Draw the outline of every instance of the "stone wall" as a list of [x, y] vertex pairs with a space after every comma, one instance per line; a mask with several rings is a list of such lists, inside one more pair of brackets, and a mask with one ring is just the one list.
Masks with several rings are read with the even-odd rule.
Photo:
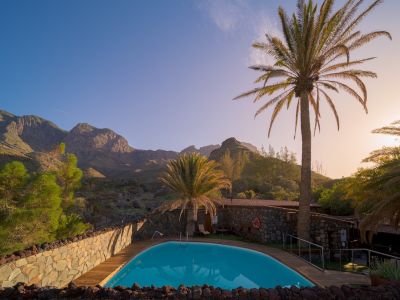
[[163, 299], [179, 300], [194, 299], [220, 300], [224, 299], [239, 300], [273, 299], [276, 300], [315, 300], [352, 299], [356, 300], [379, 299], [400, 299], [400, 284], [397, 282], [392, 282], [385, 285], [375, 286], [332, 286], [324, 288], [320, 287], [310, 287], [298, 288], [294, 286], [287, 288], [278, 287], [265, 289], [265, 288], [254, 289], [239, 288], [231, 290], [225, 290], [206, 285], [189, 287], [181, 286], [177, 288], [166, 286], [158, 288], [152, 287], [145, 287], [141, 288], [135, 284], [130, 288], [117, 287], [115, 288], [106, 288], [98, 286], [94, 287], [78, 287], [71, 283], [66, 287], [62, 289], [48, 288], [39, 288], [36, 286], [27, 286], [23, 284], [19, 284], [14, 287], [0, 289], [0, 299], [40, 299], [44, 300], [57, 299]]
[[47, 250], [40, 248], [34, 254], [4, 263], [0, 265], [0, 286], [5, 287], [13, 286], [19, 282], [24, 282], [28, 284], [37, 284], [43, 286], [51, 286], [60, 287], [64, 286], [74, 279], [112, 256], [131, 243], [133, 233], [136, 229], [136, 225], [129, 224], [122, 227], [102, 232], [83, 239], [72, 240], [64, 245], [61, 242], [60, 246]]
[[[227, 206], [218, 209], [218, 223], [217, 227], [221, 227], [229, 229], [235, 234], [251, 241], [270, 243], [282, 243], [283, 234], [290, 234], [296, 236], [297, 216], [298, 211], [294, 209], [283, 208], [279, 207], [237, 206]], [[312, 241], [327, 248], [334, 249], [348, 247], [348, 244], [342, 245], [340, 238], [340, 231], [345, 229], [347, 236], [347, 241], [351, 240], [355, 238], [356, 226], [353, 221], [345, 220], [326, 215], [315, 213], [311, 213], [311, 237]], [[186, 217], [184, 213], [179, 222], [179, 210], [159, 215], [154, 215], [148, 218], [135, 236], [135, 239], [150, 239], [156, 230], [163, 233], [165, 237], [180, 237], [180, 233], [184, 239], [185, 231]], [[204, 209], [198, 211], [198, 224], [206, 224]], [[259, 229], [253, 227], [252, 222], [255, 218], [259, 218], [261, 225]]]
[[134, 239], [137, 240], [151, 239], [155, 231], [158, 231], [162, 233], [164, 237], [179, 237], [182, 232], [183, 235], [185, 231], [186, 219], [186, 215], [182, 213], [181, 219], [179, 219], [180, 211], [176, 209], [175, 211], [167, 212], [163, 214], [155, 214], [145, 219], [144, 221], [138, 229], [136, 234], [134, 235]]
[[[263, 207], [241, 206], [227, 206], [218, 210], [218, 221], [220, 226], [230, 229], [237, 235], [241, 236], [247, 239], [262, 242], [282, 242], [283, 234], [291, 234], [296, 236], [297, 216], [298, 210], [276, 207]], [[346, 230], [347, 240], [351, 240], [355, 226], [354, 222], [316, 213], [311, 213], [311, 240], [327, 248], [336, 249], [342, 247], [340, 239], [340, 230]], [[259, 229], [253, 228], [252, 222], [255, 218], [259, 218], [261, 225]]]

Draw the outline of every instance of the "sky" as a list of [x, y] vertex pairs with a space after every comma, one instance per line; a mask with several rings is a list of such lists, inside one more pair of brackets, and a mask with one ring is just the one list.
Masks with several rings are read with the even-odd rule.
[[[0, 8], [0, 108], [18, 115], [34, 114], [50, 120], [68, 131], [81, 121], [102, 128], [110, 128], [125, 137], [135, 149], [162, 149], [179, 151], [190, 145], [202, 146], [219, 143], [232, 136], [260, 147], [272, 146], [276, 149], [286, 146], [301, 158], [301, 140], [299, 135], [294, 139], [294, 109], [280, 113], [269, 139], [266, 132], [271, 112], [253, 118], [258, 107], [251, 98], [238, 101], [231, 101], [238, 94], [256, 87], [254, 83], [257, 73], [249, 69], [249, 65], [272, 62], [264, 54], [251, 48], [253, 41], [262, 41], [266, 32], [280, 36], [277, 12], [279, 4], [291, 13], [295, 8], [295, 1], [239, 0], [139, 0], [135, 1], [71, 0], [46, 1], [42, 0], [1, 0]], [[335, 97], [342, 128], [337, 132], [334, 117], [326, 106], [322, 107], [321, 131], [313, 139], [313, 161], [322, 164], [325, 174], [335, 178], [349, 175], [364, 165], [360, 162], [371, 151], [385, 145], [394, 145], [398, 143], [394, 138], [371, 134], [371, 130], [400, 119], [400, 98], [397, 92], [400, 61], [400, 19], [398, 15], [400, 0], [387, 0], [360, 25], [361, 31], [386, 30], [392, 34], [394, 40], [378, 39], [356, 53], [361, 57], [378, 56], [364, 67], [378, 73], [378, 79], [367, 80], [369, 113], [365, 114], [357, 101], [344, 94]]]

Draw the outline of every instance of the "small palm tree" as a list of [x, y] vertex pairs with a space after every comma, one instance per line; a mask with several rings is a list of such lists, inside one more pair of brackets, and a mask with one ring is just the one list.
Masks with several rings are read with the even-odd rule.
[[167, 165], [167, 170], [161, 178], [161, 181], [176, 194], [177, 199], [169, 202], [159, 207], [162, 213], [180, 208], [180, 219], [185, 210], [187, 215], [187, 221], [186, 230], [188, 235], [193, 235], [198, 212], [199, 208], [203, 208], [214, 217], [217, 211], [217, 205], [221, 204], [220, 199], [221, 195], [219, 190], [231, 187], [231, 182], [225, 176], [222, 170], [218, 169], [219, 165], [214, 161], [207, 160], [207, 158], [196, 153], [182, 154], [175, 160], [171, 160]]
[[[373, 235], [381, 225], [390, 225], [396, 228], [400, 227], [400, 146], [395, 147], [386, 147], [372, 152], [370, 156], [365, 159], [364, 162], [372, 162], [376, 164], [373, 168], [359, 171], [358, 176], [358, 180], [359, 190], [362, 190], [363, 202], [367, 202], [372, 203], [366, 213], [361, 217], [360, 228], [363, 240], [367, 240], [371, 241]], [[397, 121], [388, 126], [374, 130], [373, 133], [379, 133], [388, 134], [396, 136], [400, 136], [400, 121]]]
[[[311, 184], [311, 137], [310, 106], [314, 114], [314, 132], [320, 129], [320, 111], [321, 101], [325, 100], [333, 112], [339, 130], [339, 120], [334, 101], [329, 92], [338, 92], [342, 90], [358, 101], [367, 113], [367, 90], [362, 78], [374, 78], [378, 76], [373, 72], [358, 69], [354, 67], [372, 59], [370, 58], [351, 60], [349, 54], [379, 36], [391, 37], [387, 31], [379, 31], [363, 34], [357, 28], [359, 22], [383, 1], [378, 0], [374, 1], [360, 13], [358, 13], [363, 0], [348, 0], [338, 11], [333, 11], [334, 0], [325, 0], [320, 7], [311, 0], [307, 3], [303, 0], [297, 0], [297, 13], [289, 17], [283, 9], [279, 7], [279, 14], [284, 40], [266, 33], [266, 42], [255, 42], [252, 47], [260, 49], [273, 58], [275, 62], [272, 66], [258, 65], [249, 67], [263, 73], [256, 80], [261, 86], [238, 96], [234, 99], [255, 95], [254, 103], [265, 97], [274, 95], [256, 111], [255, 117], [273, 105], [273, 110], [268, 133], [270, 135], [272, 125], [283, 108], [295, 105], [295, 137], [299, 118], [301, 126], [302, 148], [302, 160], [299, 213], [297, 230], [300, 237], [309, 239]], [[350, 85], [345, 81], [350, 81], [354, 86]]]

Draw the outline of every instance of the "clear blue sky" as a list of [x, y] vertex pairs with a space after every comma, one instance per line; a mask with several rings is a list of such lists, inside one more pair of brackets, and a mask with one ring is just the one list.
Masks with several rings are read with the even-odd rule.
[[[263, 61], [262, 55], [251, 50], [250, 45], [267, 31], [278, 32], [276, 15], [278, 4], [292, 11], [296, 1], [236, 0], [103, 1], [99, 0], [29, 1], [1, 0], [0, 5], [0, 107], [15, 114], [35, 114], [51, 120], [64, 129], [71, 129], [77, 122], [86, 122], [98, 127], [110, 128], [126, 137], [133, 147], [144, 149], [164, 149], [179, 150], [191, 144], [199, 146], [220, 142], [226, 138], [233, 136], [258, 146], [270, 144], [277, 148], [285, 145], [300, 153], [300, 139], [293, 140], [293, 112], [284, 113], [279, 119], [269, 140], [266, 131], [269, 114], [252, 119], [257, 106], [251, 103], [251, 99], [234, 102], [230, 99], [238, 94], [254, 87], [255, 73], [246, 67], [252, 63]], [[359, 105], [345, 96], [338, 97], [338, 109], [341, 116], [341, 132], [336, 132], [334, 120], [328, 110], [322, 117], [322, 132], [314, 141], [314, 159], [323, 163], [328, 175], [337, 177], [350, 174], [360, 165], [360, 160], [370, 151], [384, 144], [393, 144], [393, 140], [370, 135], [372, 129], [400, 118], [400, 100], [396, 92], [400, 45], [397, 39], [400, 23], [398, 15], [400, 0], [387, 0], [362, 26], [362, 30], [385, 29], [393, 33], [394, 41], [379, 40], [364, 50], [366, 56], [378, 56], [378, 60], [367, 66], [379, 72], [380, 78], [369, 83], [370, 114], [366, 116]]]

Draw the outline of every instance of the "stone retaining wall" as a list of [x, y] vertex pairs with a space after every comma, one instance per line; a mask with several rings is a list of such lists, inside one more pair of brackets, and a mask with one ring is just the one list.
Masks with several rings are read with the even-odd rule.
[[73, 240], [63, 245], [62, 243], [57, 247], [51, 247], [54, 249], [44, 250], [41, 248], [37, 249], [36, 253], [31, 255], [7, 262], [0, 265], [0, 287], [8, 287], [13, 286], [19, 282], [24, 282], [28, 284], [37, 284], [43, 286], [49, 286], [62, 287], [118, 252], [122, 249], [131, 244], [133, 232], [136, 231], [136, 225], [129, 224], [122, 227], [113, 229], [82, 239]]

